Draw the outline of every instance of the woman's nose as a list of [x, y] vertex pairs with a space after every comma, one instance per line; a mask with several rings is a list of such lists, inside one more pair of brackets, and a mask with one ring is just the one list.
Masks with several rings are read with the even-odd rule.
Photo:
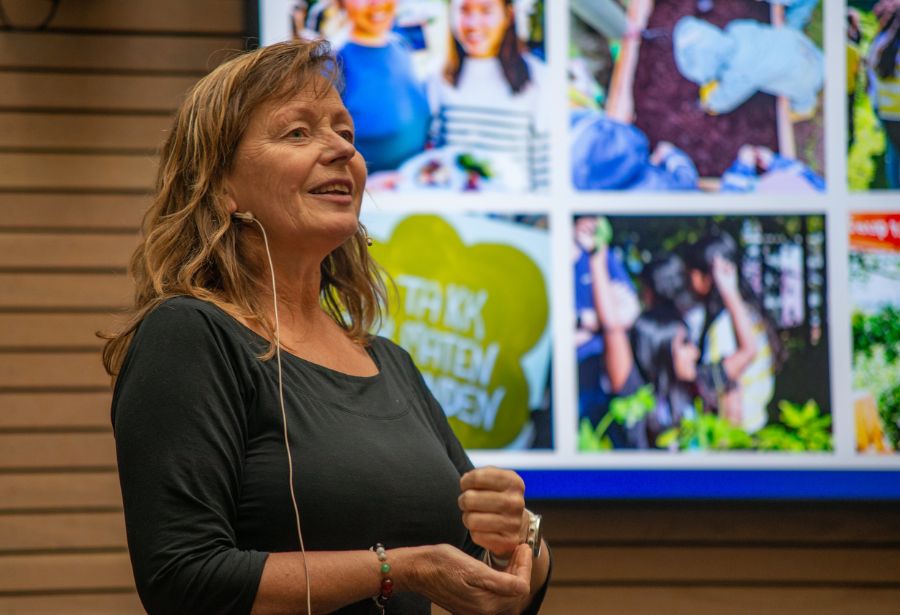
[[325, 147], [324, 157], [327, 162], [346, 161], [350, 159], [355, 155], [357, 151], [354, 145], [344, 137], [337, 133], [332, 132], [328, 138]]

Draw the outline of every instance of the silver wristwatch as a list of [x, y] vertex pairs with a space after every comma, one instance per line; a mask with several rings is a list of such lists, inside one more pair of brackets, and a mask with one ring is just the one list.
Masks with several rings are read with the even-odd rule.
[[529, 546], [535, 559], [539, 557], [541, 553], [542, 543], [542, 538], [541, 523], [542, 517], [540, 514], [536, 514], [526, 508], [525, 511], [529, 518], [529, 522], [525, 541]]
[[[524, 542], [531, 548], [532, 554], [535, 559], [540, 556], [542, 547], [542, 539], [541, 524], [542, 516], [525, 509], [529, 521]], [[486, 549], [484, 554], [483, 561], [490, 566], [498, 570], [503, 570], [509, 565], [510, 559], [506, 558], [501, 558], [493, 554], [490, 550]]]

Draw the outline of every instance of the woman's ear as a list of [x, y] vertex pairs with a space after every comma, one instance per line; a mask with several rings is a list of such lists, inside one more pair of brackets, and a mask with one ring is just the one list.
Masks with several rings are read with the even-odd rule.
[[221, 197], [223, 200], [225, 205], [226, 211], [229, 216], [238, 211], [238, 207], [232, 191], [229, 188], [227, 180], [226, 180], [223, 185], [221, 193]]

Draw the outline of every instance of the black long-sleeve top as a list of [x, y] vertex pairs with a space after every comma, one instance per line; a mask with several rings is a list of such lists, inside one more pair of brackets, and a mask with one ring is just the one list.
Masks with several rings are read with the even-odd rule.
[[[217, 307], [190, 297], [169, 299], [145, 318], [135, 334], [116, 384], [112, 412], [129, 547], [137, 588], [146, 610], [153, 615], [250, 613], [268, 552], [299, 550], [288, 484], [288, 469], [278, 397], [276, 360], [259, 360], [268, 343]], [[283, 352], [284, 392], [296, 490], [307, 551], [366, 549], [378, 541], [389, 548], [449, 542], [479, 558], [481, 551], [468, 536], [458, 508], [459, 476], [473, 467], [407, 353], [386, 339], [375, 338], [368, 349], [380, 372], [372, 378], [340, 373]], [[430, 605], [422, 595], [396, 594], [387, 611], [399, 613], [429, 613]], [[374, 603], [370, 599], [341, 609], [341, 613], [370, 613]]]

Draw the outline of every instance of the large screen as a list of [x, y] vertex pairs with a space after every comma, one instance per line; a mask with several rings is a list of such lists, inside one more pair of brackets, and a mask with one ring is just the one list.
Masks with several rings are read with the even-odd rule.
[[370, 171], [362, 218], [375, 242], [370, 251], [394, 280], [390, 314], [378, 332], [407, 348], [475, 463], [515, 468], [526, 478], [530, 498], [900, 499], [900, 192], [900, 11], [893, 2], [794, 0], [260, 0], [249, 5], [252, 34], [264, 45], [293, 38], [330, 40], [342, 71], [342, 97], [355, 122], [356, 144]]

